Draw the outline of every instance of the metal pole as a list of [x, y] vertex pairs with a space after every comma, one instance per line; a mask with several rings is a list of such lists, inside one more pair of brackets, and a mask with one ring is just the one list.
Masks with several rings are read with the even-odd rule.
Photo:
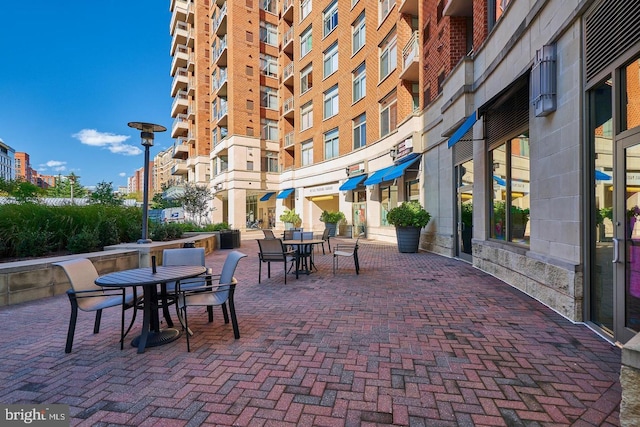
[[137, 243], [151, 243], [151, 240], [148, 239], [148, 204], [149, 182], [149, 166], [150, 146], [145, 144], [144, 176], [143, 201], [142, 224], [142, 238]]

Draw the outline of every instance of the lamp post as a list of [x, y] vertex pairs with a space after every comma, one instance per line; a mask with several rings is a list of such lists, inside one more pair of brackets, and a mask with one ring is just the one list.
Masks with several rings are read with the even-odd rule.
[[129, 127], [137, 129], [141, 131], [141, 143], [145, 148], [144, 173], [143, 207], [142, 218], [142, 234], [141, 239], [137, 242], [138, 244], [151, 243], [151, 241], [148, 237], [148, 219], [149, 187], [149, 151], [151, 146], [153, 146], [154, 136], [154, 132], [162, 132], [167, 131], [165, 127], [160, 125], [142, 122], [128, 122]]

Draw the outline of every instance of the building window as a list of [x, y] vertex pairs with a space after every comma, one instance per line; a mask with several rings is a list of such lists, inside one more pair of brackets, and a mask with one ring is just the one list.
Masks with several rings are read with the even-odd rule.
[[337, 41], [331, 45], [324, 53], [324, 78], [325, 78], [337, 71], [338, 67], [338, 43]]
[[491, 31], [496, 24], [501, 18], [511, 0], [489, 0], [487, 9], [488, 13], [488, 23], [489, 31]]
[[398, 204], [398, 193], [397, 186], [392, 185], [390, 186], [380, 187], [381, 197], [380, 196], [381, 218], [381, 226], [388, 226], [390, 225], [387, 220], [387, 215], [390, 209], [395, 208]]
[[312, 0], [302, 0], [301, 3], [301, 20], [302, 20], [311, 13], [312, 9]]
[[397, 125], [397, 97], [395, 89], [388, 95], [380, 101], [380, 137], [384, 137], [392, 131], [396, 129]]
[[352, 53], [354, 54], [360, 50], [365, 44], [366, 40], [366, 31], [365, 12], [363, 11], [356, 19], [352, 25]]
[[444, 1], [442, 0], [440, 0], [437, 5], [436, 16], [436, 21], [438, 24], [441, 20], [443, 16], [444, 6]]
[[308, 28], [301, 34], [300, 39], [300, 43], [301, 47], [300, 49], [301, 53], [301, 57], [303, 57], [311, 51], [312, 47], [312, 28], [311, 26]]
[[415, 179], [417, 180], [413, 180], [406, 182], [405, 186], [405, 190], [406, 200], [409, 201], [420, 201], [419, 194], [419, 180]]
[[334, 128], [324, 134], [324, 156], [325, 160], [333, 158], [339, 156], [339, 137], [338, 128]]
[[260, 41], [273, 46], [278, 46], [278, 41], [277, 26], [273, 24], [262, 21], [260, 23]]
[[338, 86], [336, 85], [324, 93], [324, 119], [332, 117], [338, 114], [338, 107], [339, 103], [338, 92]]
[[313, 87], [312, 70], [312, 65], [310, 64], [302, 70], [300, 74], [300, 88], [301, 94], [304, 93]]
[[379, 47], [380, 57], [380, 81], [384, 80], [392, 71], [396, 69], [397, 63], [397, 53], [396, 34], [394, 29], [383, 41]]
[[313, 142], [314, 141], [311, 140], [304, 142], [301, 145], [301, 166], [305, 166], [313, 164]]
[[278, 121], [263, 118], [261, 121], [261, 138], [267, 140], [278, 141]]
[[277, 0], [261, 0], [260, 3], [260, 8], [268, 12], [275, 14], [277, 10]]
[[528, 245], [530, 238], [527, 228], [529, 218], [530, 170], [529, 141], [528, 132], [503, 143], [489, 151], [489, 165], [491, 188], [490, 194], [491, 200], [489, 216], [490, 220], [490, 238], [502, 240]]
[[311, 128], [313, 125], [313, 106], [312, 101], [305, 103], [301, 108], [301, 130], [305, 130]]
[[353, 72], [353, 101], [354, 103], [358, 101], [363, 98], [366, 94], [366, 66], [364, 62]]
[[338, 23], [338, 15], [337, 0], [334, 0], [325, 10], [323, 13], [323, 36], [325, 37], [333, 31], [337, 27]]
[[260, 70], [263, 75], [276, 78], [277, 76], [277, 68], [278, 70], [277, 58], [267, 54], [261, 53], [260, 56]]
[[261, 107], [274, 110], [278, 110], [278, 93], [277, 89], [270, 87], [264, 86], [260, 86], [261, 96]]
[[366, 146], [366, 114], [364, 113], [355, 118], [353, 121], [353, 148], [355, 149]]
[[445, 73], [443, 69], [438, 75], [437, 79], [438, 89], [438, 94], [442, 93], [444, 81], [445, 79]]
[[420, 92], [420, 88], [418, 83], [413, 83], [411, 87], [412, 91], [412, 98], [413, 110], [414, 112], [419, 110], [420, 109], [419, 96]]
[[389, 14], [391, 10], [395, 4], [395, 0], [379, 0], [379, 22], [382, 22]]
[[263, 157], [263, 161], [262, 170], [268, 172], [278, 172], [278, 153], [276, 152], [266, 152], [265, 157]]

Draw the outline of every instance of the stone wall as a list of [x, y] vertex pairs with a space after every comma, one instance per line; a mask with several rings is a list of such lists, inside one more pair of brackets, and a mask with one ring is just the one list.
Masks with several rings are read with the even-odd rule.
[[620, 376], [620, 381], [622, 389], [622, 398], [620, 408], [620, 426], [627, 427], [637, 426], [640, 419], [640, 333], [625, 344], [622, 350], [622, 364]]

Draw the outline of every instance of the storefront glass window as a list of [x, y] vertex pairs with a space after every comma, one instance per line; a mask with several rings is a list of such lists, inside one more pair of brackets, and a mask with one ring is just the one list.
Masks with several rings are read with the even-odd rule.
[[398, 193], [397, 186], [392, 185], [390, 186], [380, 187], [381, 195], [381, 200], [380, 204], [381, 208], [381, 226], [388, 226], [390, 225], [387, 220], [387, 214], [390, 209], [397, 206], [398, 202]]

